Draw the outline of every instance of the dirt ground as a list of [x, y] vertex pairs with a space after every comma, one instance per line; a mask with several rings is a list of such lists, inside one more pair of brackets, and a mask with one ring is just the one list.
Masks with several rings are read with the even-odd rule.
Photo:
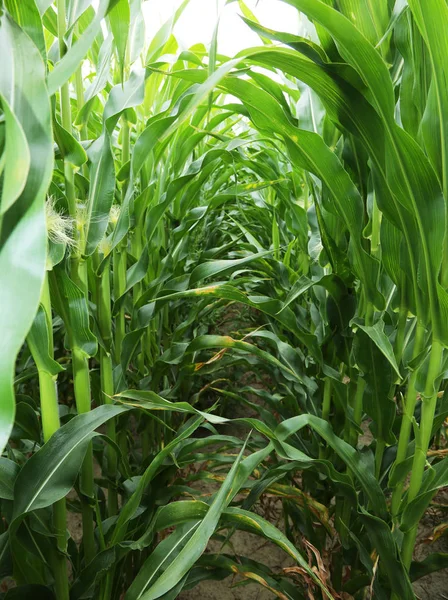
[[[448, 510], [443, 512], [435, 508], [430, 508], [420, 524], [416, 548], [414, 554], [414, 559], [420, 561], [433, 552], [448, 553], [448, 536], [446, 532], [438, 539], [433, 542], [431, 540], [435, 528], [442, 523], [448, 521]], [[422, 600], [448, 600], [448, 569], [443, 569], [420, 579], [414, 583], [414, 590], [418, 598]], [[435, 498], [434, 502], [446, 505], [448, 500], [448, 488], [443, 488]]]
[[[241, 578], [230, 576], [222, 581], [204, 581], [191, 590], [185, 591], [178, 596], [178, 600], [270, 600], [277, 597], [274, 593], [253, 582], [240, 587]], [[434, 529], [442, 523], [448, 521], [448, 488], [443, 488], [434, 499], [434, 503], [447, 507], [447, 510], [436, 508], [430, 508], [420, 524], [414, 559], [420, 561], [430, 554], [436, 552], [448, 553], [448, 534], [446, 533], [436, 540], [432, 541]], [[278, 547], [268, 542], [263, 543], [261, 538], [245, 532], [237, 531], [232, 538], [232, 546], [236, 555], [241, 555], [262, 563], [271, 568], [273, 572], [280, 573], [282, 569], [292, 564], [290, 557]], [[420, 600], [448, 600], [448, 569], [444, 569], [422, 578], [415, 582], [413, 586], [416, 596]], [[359, 439], [359, 446], [369, 445], [373, 439], [369, 429], [365, 425], [364, 433]], [[220, 545], [212, 540], [206, 552], [220, 552]], [[232, 407], [232, 414], [238, 416], [238, 407]], [[237, 430], [225, 431], [231, 435], [239, 435]], [[244, 407], [244, 416], [256, 416], [247, 414], [247, 407]], [[249, 399], [257, 403], [256, 396]], [[230, 553], [227, 546], [224, 551]]]
[[[255, 583], [242, 586], [234, 587], [236, 583], [241, 582], [241, 578], [231, 576], [221, 581], [204, 581], [191, 590], [183, 592], [178, 596], [178, 600], [269, 600], [277, 597], [271, 592]], [[289, 556], [279, 548], [268, 542], [264, 543], [262, 538], [245, 532], [237, 531], [232, 537], [232, 544], [235, 554], [246, 556], [269, 567], [275, 572], [279, 572], [292, 564]], [[209, 546], [208, 551], [219, 552], [220, 544], [213, 541]], [[229, 549], [225, 550], [229, 554]]]
[[[220, 542], [211, 540], [206, 552], [232, 554], [244, 556], [268, 566], [275, 573], [280, 573], [282, 569], [293, 564], [290, 557], [281, 549], [257, 536], [237, 530], [231, 538], [231, 544], [222, 549]], [[204, 581], [191, 590], [185, 591], [178, 596], [178, 600], [270, 600], [276, 598], [275, 594], [252, 581], [241, 586], [241, 577], [230, 576], [222, 581]], [[435, 528], [442, 523], [448, 521], [448, 488], [443, 488], [434, 500], [435, 507], [429, 509], [420, 525], [414, 559], [420, 561], [433, 552], [441, 552], [448, 553], [448, 537], [447, 533], [432, 541]], [[414, 589], [418, 600], [448, 600], [448, 569], [444, 569], [420, 579], [414, 583]], [[77, 545], [81, 542], [82, 532], [80, 513], [68, 512], [68, 528]], [[372, 439], [367, 430], [360, 438], [360, 445], [368, 445]], [[200, 487], [202, 492], [212, 493], [205, 482], [198, 482], [193, 487]], [[235, 435], [238, 431], [226, 431], [226, 433]], [[262, 514], [263, 510], [258, 507], [257, 512]], [[75, 492], [71, 492], [70, 496], [76, 497]], [[274, 516], [270, 511], [269, 520]], [[96, 475], [100, 474], [97, 466]]]
[[[223, 549], [220, 542], [211, 540], [206, 551], [210, 553], [223, 553], [244, 556], [268, 566], [274, 573], [281, 573], [282, 569], [293, 565], [292, 559], [278, 547], [260, 537], [241, 531], [236, 531], [231, 538], [231, 542]], [[192, 589], [181, 593], [177, 600], [271, 600], [278, 596], [253, 581], [241, 586], [241, 576], [230, 576], [220, 581], [204, 581]], [[433, 552], [448, 552], [448, 532], [432, 542], [433, 530], [442, 523], [448, 521], [448, 488], [443, 488], [433, 501], [440, 506], [429, 509], [420, 525], [414, 559], [420, 561]], [[448, 600], [448, 568], [420, 579], [414, 583], [414, 589], [418, 600]], [[226, 311], [222, 322], [216, 327], [222, 335], [232, 335], [236, 321], [242, 316], [236, 311]], [[79, 544], [82, 533], [80, 517], [77, 513], [69, 513], [69, 529], [74, 540]], [[363, 435], [359, 439], [359, 446], [369, 445], [373, 439], [366, 422]], [[247, 407], [231, 406], [232, 416], [256, 416], [255, 412], [249, 415]], [[196, 482], [192, 487], [197, 487], [206, 494], [214, 491], [206, 482]], [[231, 426], [221, 432], [230, 435], [240, 436], [243, 432]], [[263, 514], [263, 509], [258, 505], [257, 512], [272, 522], [273, 516], [271, 507], [269, 514]], [[246, 379], [251, 379], [251, 374], [247, 373], [242, 384], [250, 383]], [[258, 396], [248, 398], [254, 402], [258, 402]], [[266, 387], [251, 381], [254, 387]]]
[[[275, 594], [255, 583], [251, 583], [242, 587], [232, 587], [241, 579], [236, 579], [231, 576], [221, 581], [208, 581], [202, 582], [191, 590], [182, 593], [178, 596], [178, 600], [270, 600], [277, 598]], [[283, 551], [269, 543], [262, 545], [259, 537], [243, 532], [236, 532], [232, 539], [235, 553], [247, 556], [268, 566], [274, 571], [279, 572], [283, 568], [291, 565], [290, 559]], [[414, 583], [414, 591], [419, 600], [448, 600], [448, 569], [444, 569], [421, 579]], [[415, 559], [420, 561], [431, 552], [448, 552], [448, 539], [446, 535], [432, 544], [422, 543], [422, 541], [432, 533], [434, 526], [434, 520], [433, 516], [427, 516], [424, 520], [419, 532], [419, 543], [416, 548]], [[213, 543], [209, 546], [209, 551], [219, 551], [219, 544]]]
[[[232, 554], [244, 556], [268, 566], [275, 573], [280, 573], [282, 569], [293, 564], [291, 558], [281, 549], [257, 536], [241, 531], [236, 531], [231, 539], [231, 544], [223, 550], [219, 542], [212, 540], [207, 548], [207, 552], [218, 553], [223, 551], [227, 554]], [[178, 600], [270, 600], [277, 597], [272, 592], [253, 582], [241, 586], [241, 577], [230, 576], [222, 581], [204, 581], [191, 590], [185, 591], [178, 596]], [[432, 542], [432, 538], [435, 528], [442, 523], [448, 521], [448, 511], [436, 507], [429, 509], [420, 525], [416, 548], [414, 555], [415, 560], [420, 561], [433, 552], [439, 552], [448, 553], [448, 537], [447, 533]], [[416, 595], [419, 600], [448, 600], [448, 569], [444, 569], [420, 579], [413, 584]], [[82, 532], [80, 513], [68, 512], [68, 528], [77, 545], [81, 542]], [[448, 507], [448, 488], [443, 488], [434, 499], [435, 504]], [[370, 443], [371, 439], [367, 431], [360, 439], [361, 445]], [[197, 485], [205, 488], [201, 491], [207, 492], [205, 482], [198, 482]], [[237, 432], [233, 431], [225, 433], [235, 434]], [[69, 494], [75, 498], [76, 493]], [[96, 475], [100, 475], [98, 467]], [[272, 520], [272, 513], [268, 516]], [[262, 510], [256, 510], [261, 514]]]

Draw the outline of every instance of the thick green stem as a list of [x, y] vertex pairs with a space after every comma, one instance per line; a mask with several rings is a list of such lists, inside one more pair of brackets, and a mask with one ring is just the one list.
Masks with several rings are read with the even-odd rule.
[[[69, 586], [66, 553], [67, 548], [66, 527], [66, 506], [65, 497], [53, 504], [53, 527], [57, 548], [51, 557], [54, 579], [54, 585], [57, 598], [63, 600], [69, 600]], [[39, 388], [42, 424], [44, 442], [46, 443], [60, 427], [58, 400], [56, 377], [39, 367], [39, 360], [36, 360], [35, 348], [29, 339], [29, 347], [38, 368]], [[49, 355], [53, 358], [53, 340], [51, 303], [48, 279], [48, 274], [46, 274], [41, 295], [41, 303], [43, 307], [47, 324]]]
[[88, 358], [82, 349], [76, 346], [72, 350], [74, 390], [76, 403], [78, 414], [84, 413], [90, 411], [91, 407], [91, 397], [90, 382]]
[[[353, 421], [357, 428], [361, 423], [363, 411], [363, 397], [366, 384], [364, 379], [359, 376], [357, 382], [356, 390], [353, 399], [351, 403], [353, 411]], [[350, 519], [351, 507], [348, 499], [344, 499], [341, 517], [342, 525], [342, 529], [340, 533], [343, 545], [347, 539], [347, 532], [350, 527]], [[358, 430], [349, 423], [348, 426], [348, 441], [352, 446], [356, 448], [358, 437]], [[350, 472], [348, 468], [346, 472]]]
[[[48, 372], [38, 367], [39, 387], [40, 391], [41, 413], [44, 442], [48, 441], [53, 434], [58, 430], [60, 426], [58, 402], [56, 378]], [[44, 309], [48, 335], [49, 349], [49, 355], [53, 357], [54, 350], [53, 345], [53, 340], [51, 302], [48, 278], [48, 274], [46, 274], [41, 294], [41, 303]], [[30, 344], [30, 349], [33, 354], [33, 348]]]
[[[423, 478], [426, 463], [426, 459], [429, 446], [431, 440], [434, 417], [437, 403], [438, 391], [435, 387], [436, 380], [440, 374], [443, 351], [443, 347], [439, 341], [434, 339], [432, 345], [424, 393], [419, 430], [416, 442], [415, 450], [407, 499], [408, 505], [417, 496], [420, 490]], [[411, 563], [417, 532], [418, 523], [416, 523], [412, 529], [406, 533], [403, 541], [402, 552], [402, 558], [405, 566], [408, 570]]]
[[[113, 254], [113, 273], [114, 295], [116, 301], [125, 291], [126, 287], [126, 277], [127, 257], [126, 240], [120, 246], [114, 249]], [[121, 359], [121, 354], [122, 344], [125, 334], [125, 310], [123, 304], [116, 315], [115, 326], [114, 353], [115, 362], [120, 365]]]
[[[324, 388], [322, 410], [322, 419], [329, 421], [329, 417], [331, 408], [331, 379], [327, 376], [324, 381]], [[319, 449], [319, 458], [325, 458], [326, 452], [326, 448], [322, 445]]]
[[380, 247], [380, 236], [381, 218], [381, 214], [377, 204], [376, 198], [374, 196], [373, 200], [372, 217], [372, 223], [371, 246], [371, 254], [376, 257], [379, 255]]
[[[90, 442], [82, 466], [80, 478], [80, 486], [83, 497], [81, 500], [82, 505], [83, 542], [85, 559], [86, 565], [94, 558], [96, 551], [94, 535], [94, 516], [93, 509], [88, 499], [93, 500], [94, 496], [93, 453], [92, 445]], [[72, 364], [73, 370], [74, 390], [77, 409], [79, 414], [90, 411], [91, 403], [90, 377], [88, 360], [84, 352], [78, 347], [72, 348]]]
[[[404, 405], [404, 410], [402, 418], [395, 462], [395, 467], [403, 462], [406, 458], [417, 398], [416, 382], [418, 370], [416, 368], [411, 374], [408, 385]], [[397, 516], [399, 511], [403, 490], [403, 481], [393, 489], [391, 504], [391, 510], [393, 517]], [[413, 358], [416, 358], [422, 350], [425, 333], [425, 329], [421, 324], [417, 323], [413, 349]]]
[[322, 418], [328, 422], [331, 408], [331, 379], [327, 376], [324, 381], [324, 392], [322, 410]]
[[90, 563], [96, 555], [96, 548], [94, 530], [94, 507], [92, 506], [94, 495], [94, 483], [93, 460], [93, 448], [91, 443], [89, 443], [81, 469], [80, 482], [81, 494], [83, 495], [81, 499], [83, 540], [84, 558], [86, 565]]
[[57, 388], [56, 377], [41, 369], [38, 370], [41, 410], [42, 425], [44, 441], [46, 442], [60, 426], [58, 407]]
[[66, 531], [67, 527], [66, 504], [64, 497], [53, 504], [53, 527], [56, 539], [57, 549], [53, 561], [53, 571], [55, 582], [54, 586], [57, 598], [61, 600], [69, 600], [69, 585], [66, 552], [67, 552], [67, 540]]
[[[125, 292], [126, 286], [127, 256], [126, 238], [113, 252], [113, 275], [114, 293], [115, 301]], [[119, 309], [116, 319], [114, 354], [115, 362], [120, 365], [122, 344], [125, 334], [125, 310], [123, 304]], [[122, 166], [130, 159], [130, 131], [128, 122], [125, 113], [122, 117]], [[122, 190], [123, 198], [126, 192], [126, 182]]]
[[[142, 243], [142, 235], [143, 223], [141, 217], [138, 213], [136, 216], [136, 225], [132, 239], [132, 255], [138, 260], [142, 253], [143, 244]], [[144, 343], [142, 337], [141, 350], [137, 359], [139, 374], [143, 377], [145, 373], [145, 362]], [[133, 301], [135, 306], [142, 293], [142, 286], [141, 282], [135, 285], [133, 289]]]
[[403, 353], [404, 343], [408, 313], [408, 309], [404, 289], [402, 295], [399, 312], [398, 319], [397, 333], [395, 343], [395, 357], [399, 365], [401, 362]]
[[[108, 488], [108, 499], [107, 503], [109, 516], [114, 516], [118, 511], [118, 500], [116, 484], [117, 470], [117, 458], [115, 449], [111, 445], [107, 445], [107, 454], [108, 476], [110, 482]], [[114, 392], [112, 361], [111, 355], [101, 347], [100, 354], [101, 384], [103, 395], [103, 401], [107, 404], [113, 403], [112, 396]], [[110, 419], [107, 423], [106, 427], [107, 435], [113, 442], [116, 442], [116, 423], [115, 419]]]
[[[111, 325], [112, 321], [111, 310], [110, 277], [109, 265], [107, 265], [99, 278], [98, 276], [96, 281], [97, 301], [97, 314], [99, 327], [104, 345], [100, 347], [100, 370], [102, 397], [102, 402], [106, 404], [113, 403], [112, 397], [114, 393], [113, 368], [110, 351], [112, 339], [112, 330]], [[118, 500], [116, 486], [115, 482], [117, 473], [117, 458], [116, 453], [113, 447], [108, 444], [107, 451], [108, 477], [110, 481], [108, 488], [108, 512], [109, 516], [115, 515], [118, 511]], [[114, 419], [110, 419], [106, 425], [108, 437], [114, 442], [116, 442], [116, 423]]]

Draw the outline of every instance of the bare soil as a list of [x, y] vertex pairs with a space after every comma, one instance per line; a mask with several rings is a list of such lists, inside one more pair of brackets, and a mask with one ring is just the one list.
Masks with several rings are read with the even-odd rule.
[[[211, 540], [205, 552], [214, 554], [223, 553], [236, 557], [243, 556], [265, 565], [278, 575], [283, 569], [293, 565], [292, 559], [281, 549], [258, 536], [241, 531], [236, 531], [224, 548], [219, 541]], [[274, 593], [258, 584], [235, 574], [220, 581], [204, 581], [191, 590], [185, 591], [178, 596], [178, 600], [270, 600], [277, 597]], [[430, 554], [436, 552], [448, 553], [448, 527], [444, 534], [437, 538], [437, 527], [448, 520], [448, 488], [443, 488], [433, 500], [437, 507], [430, 508], [420, 524], [414, 559], [420, 561]], [[419, 600], [448, 600], [448, 569], [444, 569], [420, 579], [414, 583], [415, 594]], [[212, 333], [218, 333], [222, 335], [235, 335], [235, 329], [241, 331], [242, 327], [247, 326], [250, 315], [243, 315], [234, 304], [225, 311], [220, 322], [214, 324]], [[280, 506], [268, 502], [256, 504], [256, 511], [270, 521], [276, 524], [280, 513]], [[80, 543], [82, 534], [80, 514], [68, 512], [68, 528], [75, 542]], [[217, 490], [210, 482], [198, 481], [191, 485], [206, 496], [213, 493]], [[247, 372], [240, 381], [242, 385], [250, 384], [254, 387], [269, 388], [269, 381], [254, 382], [252, 373]], [[256, 413], [249, 410], [247, 406], [231, 405], [232, 416], [255, 417]], [[363, 434], [359, 438], [359, 447], [368, 446], [373, 439], [367, 423], [363, 423]], [[225, 434], [240, 436], [245, 432], [231, 425], [225, 428]], [[256, 403], [260, 401], [255, 395], [247, 399]]]

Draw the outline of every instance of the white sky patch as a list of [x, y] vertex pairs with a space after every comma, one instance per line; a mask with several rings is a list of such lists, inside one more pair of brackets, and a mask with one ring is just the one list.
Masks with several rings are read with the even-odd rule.
[[[228, 56], [233, 56], [241, 50], [254, 46], [263, 45], [258, 36], [240, 18], [240, 10], [237, 2], [225, 5], [225, 0], [190, 0], [174, 29], [174, 34], [183, 50], [196, 43], [202, 43], [208, 48], [212, 37], [218, 14], [220, 14], [220, 22], [218, 40], [218, 52]], [[299, 34], [299, 24], [298, 13], [296, 9], [278, 0], [246, 0], [246, 4], [256, 16], [262, 25], [275, 30]], [[152, 38], [162, 24], [171, 17], [173, 13], [181, 4], [181, 0], [147, 0], [143, 5], [146, 27], [146, 37], [148, 41]]]
[[[259, 36], [250, 29], [242, 20], [240, 16], [241, 12], [237, 0], [226, 5], [226, 0], [190, 0], [174, 28], [174, 34], [181, 48], [186, 49], [197, 43], [203, 43], [208, 50], [219, 14], [220, 22], [218, 40], [218, 52], [231, 57], [246, 48], [262, 45]], [[271, 29], [309, 37], [309, 26], [303, 16], [299, 17], [297, 9], [279, 0], [245, 0], [245, 3], [255, 15], [261, 24]], [[146, 28], [146, 43], [149, 43], [162, 24], [166, 22], [181, 5], [182, 0], [143, 0], [142, 7]], [[99, 0], [92, 0], [92, 4], [97, 11]], [[102, 28], [106, 34], [106, 25]]]

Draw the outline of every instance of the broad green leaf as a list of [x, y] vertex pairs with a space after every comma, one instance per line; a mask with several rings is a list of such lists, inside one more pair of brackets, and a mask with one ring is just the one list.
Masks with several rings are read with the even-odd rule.
[[387, 576], [390, 587], [398, 596], [404, 600], [414, 600], [415, 596], [410, 581], [409, 576], [398, 555], [396, 541], [387, 523], [382, 520], [363, 511], [360, 516], [367, 528], [368, 534], [372, 539], [380, 558], [379, 567]]
[[[331, 599], [331, 595], [309, 566], [301, 554], [280, 530], [258, 514], [235, 507], [228, 507], [222, 512], [220, 523], [223, 527], [230, 526], [264, 537], [282, 549], [302, 567], [319, 587], [323, 590], [327, 597]], [[178, 501], [160, 508], [156, 516], [154, 524], [154, 531], [165, 529], [190, 521], [194, 522], [205, 518], [210, 505], [200, 501]]]
[[400, 379], [401, 377], [400, 372], [394, 355], [392, 346], [388, 338], [384, 332], [384, 322], [380, 319], [372, 326], [365, 325], [355, 318], [352, 322], [361, 329], [368, 335], [390, 364]]
[[[149, 410], [173, 411], [194, 414], [198, 415], [212, 423], [218, 424], [225, 423], [229, 420], [223, 417], [202, 411], [195, 408], [190, 404], [186, 402], [172, 402], [151, 391], [127, 390], [116, 394], [115, 398], [123, 402], [127, 405]], [[127, 400], [120, 400], [123, 398]]]
[[4, 11], [0, 19], [0, 55], [13, 57], [1, 68], [0, 81], [0, 93], [7, 103], [26, 139], [29, 152], [29, 168], [26, 183], [20, 195], [2, 217], [2, 232], [0, 243], [0, 326], [2, 333], [2, 343], [0, 353], [0, 392], [2, 399], [0, 406], [0, 449], [4, 448], [14, 421], [14, 403], [13, 380], [16, 357], [34, 318], [38, 306], [42, 285], [45, 275], [46, 260], [45, 197], [50, 181], [53, 164], [50, 105], [45, 84], [45, 69], [41, 56], [32, 41]]
[[49, 277], [52, 301], [56, 311], [61, 317], [64, 322], [67, 334], [68, 342], [68, 347], [73, 350], [75, 347], [80, 349], [87, 356], [95, 356], [97, 349], [97, 340], [90, 329], [88, 308], [85, 296], [81, 289], [68, 277], [62, 266], [57, 266], [50, 272]]
[[23, 401], [18, 401], [16, 407], [16, 412], [14, 426], [10, 435], [11, 439], [16, 440], [31, 440], [37, 443], [41, 443], [41, 425], [35, 411], [31, 405]]
[[136, 489], [132, 495], [127, 501], [120, 513], [112, 537], [112, 543], [116, 543], [122, 541], [125, 536], [128, 522], [133, 517], [139, 506], [144, 492], [167, 457], [169, 457], [180, 443], [190, 437], [203, 421], [203, 417], [196, 419], [181, 432], [156, 455], [142, 475], [139, 481]]
[[13, 500], [14, 498], [13, 494], [14, 484], [17, 476], [20, 470], [19, 465], [9, 459], [0, 456], [0, 498], [8, 500]]
[[124, 73], [126, 58], [126, 51], [128, 43], [129, 30], [130, 26], [130, 11], [129, 0], [118, 0], [113, 7], [109, 14], [109, 18], [111, 29], [113, 34], [119, 62], [122, 81], [124, 78]]
[[146, 64], [157, 59], [171, 36], [173, 28], [188, 4], [190, 0], [183, 0], [179, 7], [176, 10], [172, 12], [171, 16], [159, 29], [150, 42], [146, 57]]
[[44, 61], [47, 57], [42, 23], [37, 4], [34, 0], [27, 0], [26, 2], [22, 2], [19, 0], [6, 0], [5, 3], [6, 8], [10, 14], [21, 28], [32, 40], [38, 49]]
[[[179, 527], [168, 537], [161, 541], [145, 562], [126, 593], [125, 600], [136, 600], [140, 598], [144, 598], [144, 591], [153, 581], [157, 581], [156, 575], [163, 569], [167, 570], [174, 562], [179, 555], [186, 543], [198, 529], [199, 521], [188, 523], [184, 526]], [[171, 588], [175, 586], [179, 582], [175, 582]]]
[[[419, 494], [410, 502], [405, 507], [402, 517], [400, 528], [405, 532], [411, 529], [421, 520], [430, 502], [437, 491], [447, 485], [448, 478], [448, 474], [447, 470], [448, 460], [445, 458], [436, 464], [429, 467], [425, 472], [421, 488]], [[421, 451], [419, 448], [417, 451]]]
[[[448, 139], [447, 117], [448, 113], [448, 93], [446, 87], [446, 80], [448, 73], [446, 62], [446, 58], [448, 51], [448, 41], [444, 32], [448, 23], [448, 6], [441, 0], [410, 0], [409, 5], [425, 42], [430, 56], [433, 78], [430, 94], [434, 96], [434, 103], [428, 102], [424, 121], [431, 122], [429, 129], [431, 135], [425, 136], [425, 145], [430, 146], [435, 142], [435, 151], [441, 158], [435, 156], [435, 152], [430, 150], [429, 153], [430, 157], [435, 157], [434, 166], [439, 169], [446, 204], [448, 196], [448, 149], [447, 145]], [[445, 239], [442, 283], [446, 287], [448, 283], [448, 266], [446, 258], [447, 247]], [[424, 123], [423, 128], [428, 127]]]
[[143, 49], [145, 41], [145, 27], [144, 18], [142, 10], [142, 0], [130, 0], [130, 26], [128, 44], [130, 49], [129, 52], [130, 63], [133, 64], [140, 55]]
[[4, 170], [3, 183], [0, 208], [0, 215], [4, 214], [14, 203], [23, 191], [26, 183], [30, 167], [30, 153], [25, 135], [19, 122], [9, 106], [5, 98], [0, 95], [0, 101], [4, 110], [6, 141], [5, 146], [4, 163], [0, 168]]
[[113, 0], [101, 0], [94, 19], [78, 39], [48, 75], [48, 92], [50, 96], [54, 95], [60, 87], [66, 83], [80, 65], [97, 35], [101, 30], [101, 21], [106, 15], [109, 9], [109, 5], [113, 4]]
[[[286, 375], [291, 377], [298, 382], [302, 382], [301, 376], [294, 371], [286, 364], [276, 358], [269, 353], [260, 349], [256, 346], [247, 342], [233, 339], [229, 336], [203, 335], [195, 338], [188, 347], [188, 352], [196, 352], [201, 350], [214, 348], [231, 349], [252, 354], [269, 364], [283, 371]], [[197, 368], [202, 366], [207, 363], [199, 363], [196, 367]]]
[[240, 259], [211, 261], [197, 266], [191, 274], [190, 283], [194, 284], [203, 279], [213, 276], [231, 269], [234, 269], [258, 259], [263, 258], [271, 254], [271, 251], [264, 251], [244, 257]]
[[304, 427], [309, 426], [321, 436], [343, 461], [360, 482], [366, 495], [372, 504], [373, 509], [379, 516], [383, 516], [387, 513], [384, 495], [373, 473], [369, 470], [369, 466], [368, 462], [364, 460], [362, 454], [356, 451], [353, 447], [343, 440], [336, 436], [331, 427], [327, 422], [313, 415], [302, 415], [285, 420], [279, 424], [274, 433], [284, 451], [287, 456], [294, 460], [295, 448], [285, 442], [287, 438]]
[[81, 465], [88, 445], [94, 435], [97, 428], [110, 419], [128, 410], [125, 406], [103, 405], [87, 413], [76, 416], [58, 430], [25, 464], [15, 482], [14, 493], [14, 521], [28, 512], [49, 506], [65, 496], [72, 488]]
[[67, 19], [69, 28], [77, 22], [79, 18], [90, 5], [91, 7], [91, 2], [88, 0], [69, 0], [67, 8]]
[[[157, 598], [170, 591], [182, 578], [205, 550], [206, 546], [218, 523], [222, 511], [226, 508], [241, 486], [253, 470], [266, 456], [270, 450], [270, 445], [265, 449], [251, 455], [243, 460], [244, 446], [228, 474], [223, 484], [212, 502], [206, 515], [183, 546], [181, 551], [155, 582], [151, 585], [152, 577], [139, 576], [140, 597], [144, 600], [149, 600]], [[128, 593], [132, 599], [131, 588]]]
[[341, 14], [319, 0], [285, 0], [325, 27], [333, 37], [343, 58], [357, 70], [367, 87], [365, 94], [380, 116], [386, 132], [386, 144], [387, 176], [392, 190], [399, 203], [415, 218], [421, 250], [419, 261], [421, 280], [420, 284], [428, 300], [428, 311], [432, 318], [435, 338], [442, 341], [446, 338], [445, 320], [441, 317], [436, 305], [439, 299], [437, 280], [442, 261], [442, 252], [444, 247], [445, 205], [440, 185], [430, 163], [416, 142], [396, 124], [394, 117], [395, 98], [392, 83], [386, 64], [380, 55], [356, 27]]
[[123, 86], [117, 85], [112, 89], [104, 110], [104, 130], [102, 136], [95, 142], [95, 146], [90, 148], [90, 156], [92, 164], [91, 187], [88, 208], [88, 221], [86, 251], [88, 255], [92, 254], [103, 237], [107, 227], [110, 209], [113, 201], [115, 186], [114, 161], [111, 146], [111, 141], [110, 137], [120, 115], [127, 109], [138, 105], [143, 101], [144, 83], [144, 70], [136, 70], [131, 74], [130, 78]]
[[58, 145], [59, 151], [62, 157], [74, 165], [80, 167], [87, 162], [87, 155], [84, 149], [78, 141], [55, 120], [54, 123], [54, 136], [55, 140]]
[[64, 370], [62, 366], [54, 360], [50, 352], [50, 340], [49, 336], [53, 333], [48, 331], [48, 323], [44, 308], [41, 303], [32, 326], [27, 337], [27, 342], [29, 346], [38, 370], [42, 370], [54, 376]]
[[373, 420], [372, 428], [375, 438], [390, 444], [395, 443], [395, 437], [392, 432], [392, 428], [396, 413], [396, 405], [390, 396], [390, 392], [393, 381], [392, 371], [390, 363], [383, 353], [362, 328], [355, 333], [353, 345], [353, 350], [356, 363], [362, 372], [362, 377], [367, 384], [363, 397], [363, 409]]

